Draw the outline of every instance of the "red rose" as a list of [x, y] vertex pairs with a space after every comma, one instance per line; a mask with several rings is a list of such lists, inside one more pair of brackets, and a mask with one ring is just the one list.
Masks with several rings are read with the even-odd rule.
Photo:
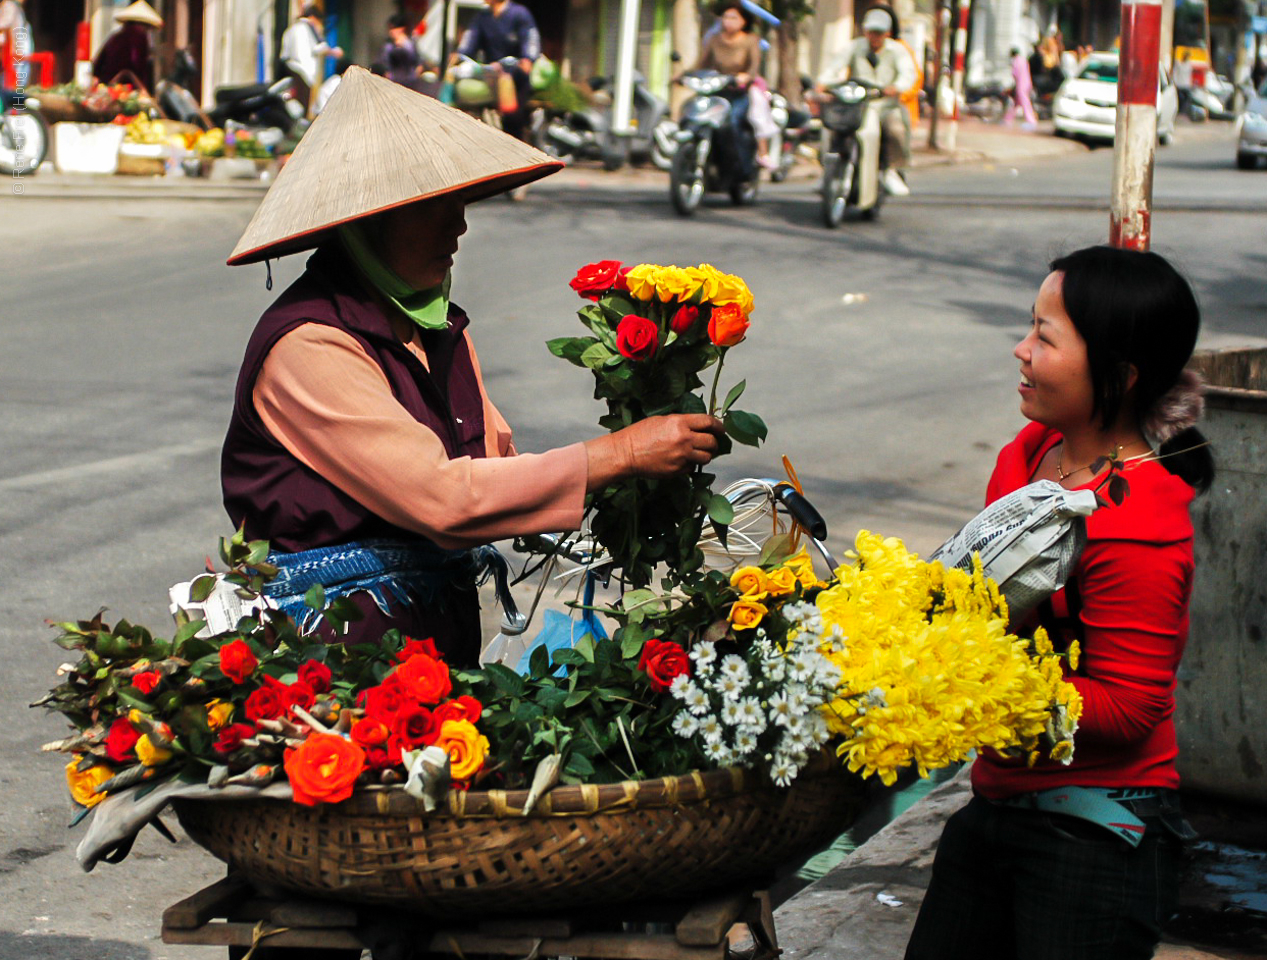
[[393, 758], [387, 749], [380, 747], [365, 748], [365, 764], [367, 769], [377, 771], [391, 768], [399, 764], [399, 757]]
[[407, 697], [394, 675], [389, 675], [381, 685], [363, 691], [358, 697], [358, 701], [365, 711], [366, 716], [389, 724], [396, 714], [407, 701]]
[[697, 306], [689, 305], [682, 305], [674, 314], [670, 322], [670, 329], [679, 336], [688, 332], [698, 319], [700, 310]]
[[678, 644], [668, 641], [654, 639], [646, 641], [637, 667], [649, 677], [652, 689], [657, 692], [664, 692], [668, 690], [673, 680], [680, 675], [690, 676], [690, 663], [686, 651]]
[[375, 747], [379, 747], [387, 741], [390, 733], [389, 727], [380, 720], [368, 717], [364, 717], [354, 722], [349, 732], [350, 739], [366, 750]]
[[258, 665], [258, 661], [250, 647], [244, 640], [238, 639], [221, 647], [219, 653], [220, 670], [236, 684], [241, 684], [250, 676]]
[[126, 718], [121, 717], [114, 720], [108, 732], [105, 745], [108, 758], [116, 762], [123, 762], [134, 757], [134, 748], [140, 737], [139, 733], [135, 730]]
[[156, 670], [147, 670], [132, 677], [132, 685], [144, 695], [150, 694], [159, 684], [163, 678], [163, 674]]
[[442, 726], [447, 720], [466, 720], [473, 724], [479, 720], [482, 712], [482, 703], [467, 694], [453, 700], [447, 701], [435, 709], [434, 714], [437, 727]]
[[633, 268], [632, 266], [622, 266], [619, 270], [615, 281], [613, 285], [613, 290], [624, 291], [628, 291], [628, 286], [627, 277], [629, 273]]
[[435, 705], [448, 696], [452, 688], [448, 667], [441, 661], [424, 654], [416, 654], [396, 668], [392, 674], [398, 681], [405, 693], [424, 705]]
[[331, 688], [332, 671], [326, 664], [313, 660], [308, 660], [298, 668], [298, 680], [305, 683], [317, 694], [329, 692]]
[[430, 743], [438, 733], [440, 729], [435, 725], [433, 713], [425, 707], [417, 704], [412, 704], [402, 708], [397, 714], [392, 724], [392, 737], [404, 749], [413, 749]]
[[406, 638], [405, 645], [397, 656], [397, 661], [403, 663], [415, 654], [422, 653], [438, 660], [444, 660], [443, 654], [437, 650], [433, 637], [422, 640], [411, 638]]
[[213, 744], [213, 748], [217, 754], [226, 757], [232, 754], [241, 748], [242, 740], [255, 736], [256, 730], [252, 725], [244, 723], [235, 723], [224, 728], [220, 731], [217, 741]]
[[616, 330], [618, 350], [622, 356], [637, 361], [648, 359], [655, 353], [658, 343], [659, 329], [654, 321], [634, 315], [627, 315], [619, 323]]
[[716, 346], [727, 347], [734, 346], [743, 340], [749, 325], [749, 320], [738, 305], [733, 303], [713, 308], [708, 327], [709, 338]]
[[581, 267], [569, 285], [583, 298], [596, 301], [605, 293], [616, 285], [619, 280], [623, 280], [622, 266], [620, 261], [604, 260]]
[[289, 713], [292, 707], [299, 707], [307, 711], [311, 711], [316, 699], [316, 695], [311, 686], [301, 680], [289, 685], [284, 688], [283, 701]]
[[281, 694], [276, 688], [269, 686], [264, 686], [252, 692], [247, 698], [244, 705], [244, 712], [247, 719], [258, 724], [259, 720], [271, 720], [279, 718], [286, 708]]

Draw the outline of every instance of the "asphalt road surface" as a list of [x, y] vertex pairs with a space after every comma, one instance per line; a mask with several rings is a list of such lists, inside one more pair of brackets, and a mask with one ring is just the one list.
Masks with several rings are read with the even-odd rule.
[[[749, 340], [730, 355], [726, 379], [749, 381], [744, 405], [767, 419], [771, 439], [761, 451], [745, 449], [718, 465], [722, 477], [780, 476], [779, 455], [788, 454], [842, 551], [860, 527], [900, 536], [916, 549], [930, 550], [976, 510], [996, 451], [1017, 429], [1015, 344], [1051, 256], [1106, 237], [1110, 153], [1104, 151], [1014, 167], [929, 168], [912, 175], [915, 197], [887, 205], [878, 224], [848, 223], [834, 233], [817, 224], [817, 198], [805, 181], [766, 190], [758, 207], [738, 210], [719, 197], [689, 221], [672, 214], [663, 182], [573, 175], [566, 186], [542, 184], [523, 205], [492, 200], [474, 207], [453, 282], [453, 298], [471, 313], [489, 391], [516, 427], [520, 450], [541, 450], [594, 435], [598, 410], [586, 373], [548, 355], [543, 341], [580, 330], [568, 281], [578, 265], [599, 258], [686, 264], [706, 261], [747, 278], [758, 303]], [[229, 527], [219, 502], [217, 462], [240, 355], [255, 318], [303, 265], [299, 256], [276, 265], [272, 295], [262, 267], [227, 269], [222, 262], [253, 211], [251, 203], [5, 199], [0, 204], [6, 230], [0, 376], [0, 752], [0, 957], [110, 960], [215, 957], [216, 948], [166, 946], [157, 941], [161, 909], [220, 876], [220, 865], [184, 840], [174, 846], [147, 830], [127, 862], [85, 874], [77, 867], [60, 755], [40, 755], [39, 745], [66, 734], [58, 717], [26, 708], [50, 686], [62, 655], [42, 620], [88, 617], [99, 608], [163, 629], [168, 585], [195, 573]], [[1162, 151], [1157, 174], [1156, 248], [1175, 258], [1193, 279], [1206, 310], [1206, 347], [1267, 344], [1264, 230], [1267, 173], [1235, 171], [1230, 134]]]

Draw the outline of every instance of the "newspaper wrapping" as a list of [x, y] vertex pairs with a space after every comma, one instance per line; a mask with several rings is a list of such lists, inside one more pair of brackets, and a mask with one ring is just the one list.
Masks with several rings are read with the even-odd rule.
[[1098, 507], [1095, 493], [1090, 490], [1067, 490], [1051, 480], [1042, 480], [1020, 488], [991, 504], [936, 550], [928, 559], [971, 572], [974, 553], [980, 556], [985, 575], [995, 581], [1007, 601], [1011, 623], [1017, 624], [1025, 614], [1065, 585], [1086, 543], [1085, 519]]
[[235, 630], [242, 617], [258, 615], [263, 609], [276, 608], [275, 604], [267, 598], [258, 597], [247, 600], [238, 595], [238, 587], [224, 579], [224, 574], [216, 574], [216, 583], [210, 595], [202, 603], [191, 600], [192, 581], [178, 583], [169, 588], [169, 609], [174, 618], [183, 609], [191, 618], [205, 620], [205, 625], [194, 635], [199, 638], [208, 638]]

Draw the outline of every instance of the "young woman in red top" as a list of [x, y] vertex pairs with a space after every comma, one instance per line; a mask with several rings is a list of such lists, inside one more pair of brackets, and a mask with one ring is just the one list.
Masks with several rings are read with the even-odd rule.
[[1175, 798], [1177, 749], [1172, 717], [1176, 673], [1186, 640], [1193, 565], [1189, 503], [1213, 478], [1213, 461], [1195, 424], [1200, 412], [1199, 382], [1184, 370], [1196, 341], [1200, 314], [1189, 284], [1157, 254], [1092, 247], [1055, 260], [1035, 302], [1030, 330], [1013, 352], [1020, 364], [1020, 410], [1031, 422], [1000, 454], [988, 487], [987, 503], [1037, 479], [1099, 490], [1109, 478], [1102, 457], [1119, 460], [1130, 491], [1121, 503], [1101, 507], [1087, 522], [1088, 543], [1070, 582], [1015, 631], [1026, 634], [1043, 625], [1059, 649], [1078, 639], [1083, 655], [1069, 678], [1085, 700], [1072, 763], [1040, 761], [1032, 767], [986, 750], [973, 765], [974, 798], [948, 822], [939, 845], [930, 886], [906, 953], [907, 960], [1077, 960], [1150, 959], [1176, 896], [1179, 840], [1187, 831]]

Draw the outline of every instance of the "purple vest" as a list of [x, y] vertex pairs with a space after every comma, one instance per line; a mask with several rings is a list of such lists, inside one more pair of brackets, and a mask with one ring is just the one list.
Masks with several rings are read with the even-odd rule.
[[[421, 332], [430, 371], [396, 338], [385, 310], [370, 298], [354, 266], [338, 245], [327, 244], [310, 257], [306, 271], [261, 317], [248, 343], [236, 387], [234, 406], [222, 453], [222, 486], [225, 506], [235, 527], [245, 524], [247, 539], [268, 539], [275, 550], [294, 552], [370, 538], [423, 539], [420, 535], [389, 523], [292, 456], [264, 427], [252, 400], [254, 385], [269, 350], [282, 336], [304, 323], [319, 322], [351, 334], [382, 369], [397, 401], [418, 421], [438, 434], [450, 458], [485, 456], [483, 403], [469, 347], [463, 333], [469, 321], [464, 312], [451, 304], [449, 328]], [[419, 610], [387, 624], [423, 637], [434, 634], [439, 644], [450, 631]], [[458, 609], [448, 615], [469, 622], [475, 587], [471, 585]], [[380, 624], [362, 621], [354, 625], [369, 640]], [[475, 638], [478, 643], [478, 611], [475, 607]]]

